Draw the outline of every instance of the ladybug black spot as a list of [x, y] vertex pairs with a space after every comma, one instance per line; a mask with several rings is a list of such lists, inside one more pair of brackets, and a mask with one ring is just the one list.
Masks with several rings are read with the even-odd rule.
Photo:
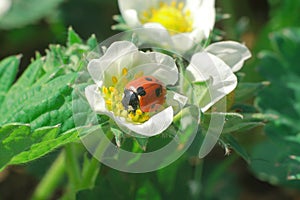
[[154, 109], [156, 104], [152, 104], [151, 107], [151, 109]]
[[138, 87], [137, 90], [137, 94], [140, 96], [145, 96], [146, 94], [146, 92], [143, 87]]
[[145, 80], [150, 81], [152, 81], [152, 78], [148, 77], [145, 77]]
[[155, 93], [157, 97], [161, 96], [162, 92], [162, 87], [160, 87], [156, 89], [155, 92]]

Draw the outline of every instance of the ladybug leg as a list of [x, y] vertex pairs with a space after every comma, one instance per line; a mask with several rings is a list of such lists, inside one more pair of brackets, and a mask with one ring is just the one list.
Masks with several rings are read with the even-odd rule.
[[146, 94], [146, 92], [143, 87], [138, 87], [137, 90], [137, 94], [140, 96], [145, 96]]

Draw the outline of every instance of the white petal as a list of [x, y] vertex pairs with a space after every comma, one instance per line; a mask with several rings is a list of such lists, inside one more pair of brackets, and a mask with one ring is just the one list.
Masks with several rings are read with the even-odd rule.
[[4, 15], [10, 8], [12, 3], [12, 0], [1, 0], [0, 3], [0, 16]]
[[145, 28], [145, 30], [143, 33], [148, 40], [144, 40], [155, 44], [159, 44], [159, 46], [168, 47], [172, 46], [172, 42], [171, 37], [167, 29], [159, 23], [151, 22], [152, 23], [147, 23], [143, 24], [143, 28]]
[[147, 54], [151, 59], [152, 62], [157, 64], [158, 67], [151, 75], [155, 77], [161, 81], [166, 85], [173, 85], [177, 82], [178, 78], [178, 69], [175, 63], [173, 58], [165, 54], [157, 52], [149, 52], [151, 53], [147, 53]]
[[130, 9], [136, 10], [138, 13], [144, 11], [149, 10], [149, 9], [154, 7], [158, 7], [159, 5], [160, 0], [152, 0], [148, 1], [140, 0], [118, 0], [118, 5], [121, 12]]
[[[132, 77], [140, 72], [143, 72], [143, 75], [148, 76], [153, 76], [160, 80], [161, 81], [166, 85], [173, 85], [177, 82], [178, 78], [178, 70], [173, 58], [165, 54], [157, 52], [139, 52], [133, 55], [135, 56], [129, 59], [132, 60], [131, 68], [129, 68], [128, 74], [131, 74]], [[127, 65], [123, 63], [126, 63], [125, 59], [118, 65], [122, 66], [126, 66]]]
[[237, 79], [230, 67], [225, 64], [222, 60], [215, 56], [206, 52], [200, 52], [193, 55], [190, 64], [187, 68], [187, 74], [191, 79], [191, 80], [195, 82], [200, 81], [204, 81], [209, 79], [213, 79], [209, 83], [209, 89], [211, 100], [208, 104], [202, 107], [201, 109], [204, 113], [208, 109], [220, 99], [228, 94], [233, 91], [237, 84]]
[[180, 33], [182, 34], [177, 34], [172, 36], [172, 41], [174, 48], [180, 52], [184, 52], [192, 48], [195, 43], [196, 39], [191, 33]]
[[122, 15], [128, 26], [133, 27], [137, 27], [141, 25], [141, 23], [138, 17], [138, 15], [137, 11], [132, 9], [128, 9], [128, 10], [123, 11], [123, 14]]
[[231, 67], [232, 71], [235, 72], [241, 69], [244, 63], [244, 61], [251, 57], [251, 53], [250, 52], [246, 46], [240, 43], [232, 41], [223, 41], [225, 42], [220, 42], [214, 43], [208, 46], [205, 50], [210, 53], [222, 59], [227, 65]]
[[89, 73], [93, 79], [98, 85], [102, 85], [104, 78], [104, 72], [108, 69], [106, 68], [111, 68], [112, 63], [118, 59], [119, 59], [131, 53], [137, 52], [137, 47], [132, 43], [128, 41], [119, 41], [111, 44], [111, 45], [106, 51], [104, 55], [98, 59], [94, 59], [89, 62], [87, 67], [89, 72]]
[[209, 34], [213, 27], [215, 22], [216, 13], [214, 5], [216, 1], [212, 0], [201, 0], [203, 1], [195, 0], [187, 0], [187, 3], [185, 9], [189, 9], [191, 11], [193, 19], [193, 28], [196, 29], [203, 31], [204, 34], [206, 38], [210, 35]]
[[149, 137], [157, 135], [161, 133], [168, 128], [171, 124], [173, 120], [173, 110], [171, 106], [153, 116], [147, 121], [141, 124], [135, 124], [128, 122], [123, 118], [119, 117], [115, 117], [115, 120], [119, 127], [124, 127], [135, 133], [139, 134], [143, 136]]
[[98, 90], [98, 86], [94, 84], [95, 85], [90, 85], [85, 88], [85, 95], [93, 111], [97, 113], [106, 113], [108, 112], [106, 108], [105, 101]]

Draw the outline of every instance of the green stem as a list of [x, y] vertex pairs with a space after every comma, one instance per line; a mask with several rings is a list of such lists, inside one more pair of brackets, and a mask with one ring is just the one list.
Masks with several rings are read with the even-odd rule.
[[202, 179], [203, 177], [202, 178], [203, 166], [204, 160], [203, 159], [195, 158], [200, 162], [196, 164], [194, 174], [194, 180], [197, 184], [199, 188], [199, 189], [194, 195], [193, 193], [192, 199], [199, 199], [202, 191], [203, 191]]
[[215, 169], [209, 178], [206, 182], [206, 186], [204, 190], [204, 195], [205, 199], [211, 199], [214, 193], [216, 184], [220, 178], [233, 163], [237, 160], [238, 156], [235, 154], [234, 154], [230, 156]]
[[67, 144], [65, 148], [66, 154], [66, 158], [67, 172], [69, 177], [69, 181], [71, 185], [72, 190], [74, 190], [79, 187], [81, 179], [79, 163], [77, 161], [77, 155], [76, 150], [74, 144]]
[[34, 200], [42, 200], [49, 199], [62, 179], [65, 171], [65, 153], [66, 152], [62, 151], [59, 156], [58, 156], [41, 181], [35, 190], [31, 199]]

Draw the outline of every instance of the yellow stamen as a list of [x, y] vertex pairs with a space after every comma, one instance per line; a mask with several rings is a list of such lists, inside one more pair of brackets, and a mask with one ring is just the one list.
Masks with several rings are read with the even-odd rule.
[[128, 114], [128, 116], [131, 120], [132, 119], [136, 116], [131, 112]]
[[115, 88], [111, 86], [110, 88], [109, 86], [109, 91], [112, 92], [116, 91], [115, 90]]
[[122, 71], [122, 75], [125, 75], [123, 76], [127, 75], [128, 71], [128, 69], [127, 68], [123, 68]]
[[176, 1], [172, 1], [171, 4], [172, 7], [176, 7]]
[[185, 13], [186, 16], [189, 17], [191, 16], [191, 14], [190, 10], [187, 10]]
[[164, 2], [159, 2], [159, 7], [162, 7], [166, 5]]
[[112, 81], [115, 85], [118, 81], [118, 80], [116, 76], [114, 76], [112, 77]]
[[107, 100], [105, 101], [107, 105], [111, 105], [112, 104], [111, 100]]
[[148, 120], [149, 120], [150, 116], [148, 115], [143, 115], [140, 120], [139, 122], [144, 122]]
[[172, 30], [178, 32], [191, 32], [193, 28], [193, 22], [191, 16], [190, 10], [185, 10], [184, 7], [184, 3], [182, 2], [177, 3], [176, 1], [172, 1], [169, 5], [161, 2], [157, 8], [152, 8], [147, 11], [142, 12], [141, 17], [142, 24], [143, 23], [154, 22], [162, 24], [165, 27], [169, 30]]
[[132, 121], [137, 122], [139, 121], [139, 117], [141, 117], [139, 115], [135, 115], [132, 119]]
[[136, 110], [136, 115], [142, 115], [144, 113], [139, 109]]
[[105, 96], [108, 92], [108, 91], [107, 87], [103, 86], [102, 89], [103, 94], [105, 94]]
[[178, 5], [178, 9], [181, 10], [183, 9], [184, 5], [183, 1], [182, 3], [181, 1]]

